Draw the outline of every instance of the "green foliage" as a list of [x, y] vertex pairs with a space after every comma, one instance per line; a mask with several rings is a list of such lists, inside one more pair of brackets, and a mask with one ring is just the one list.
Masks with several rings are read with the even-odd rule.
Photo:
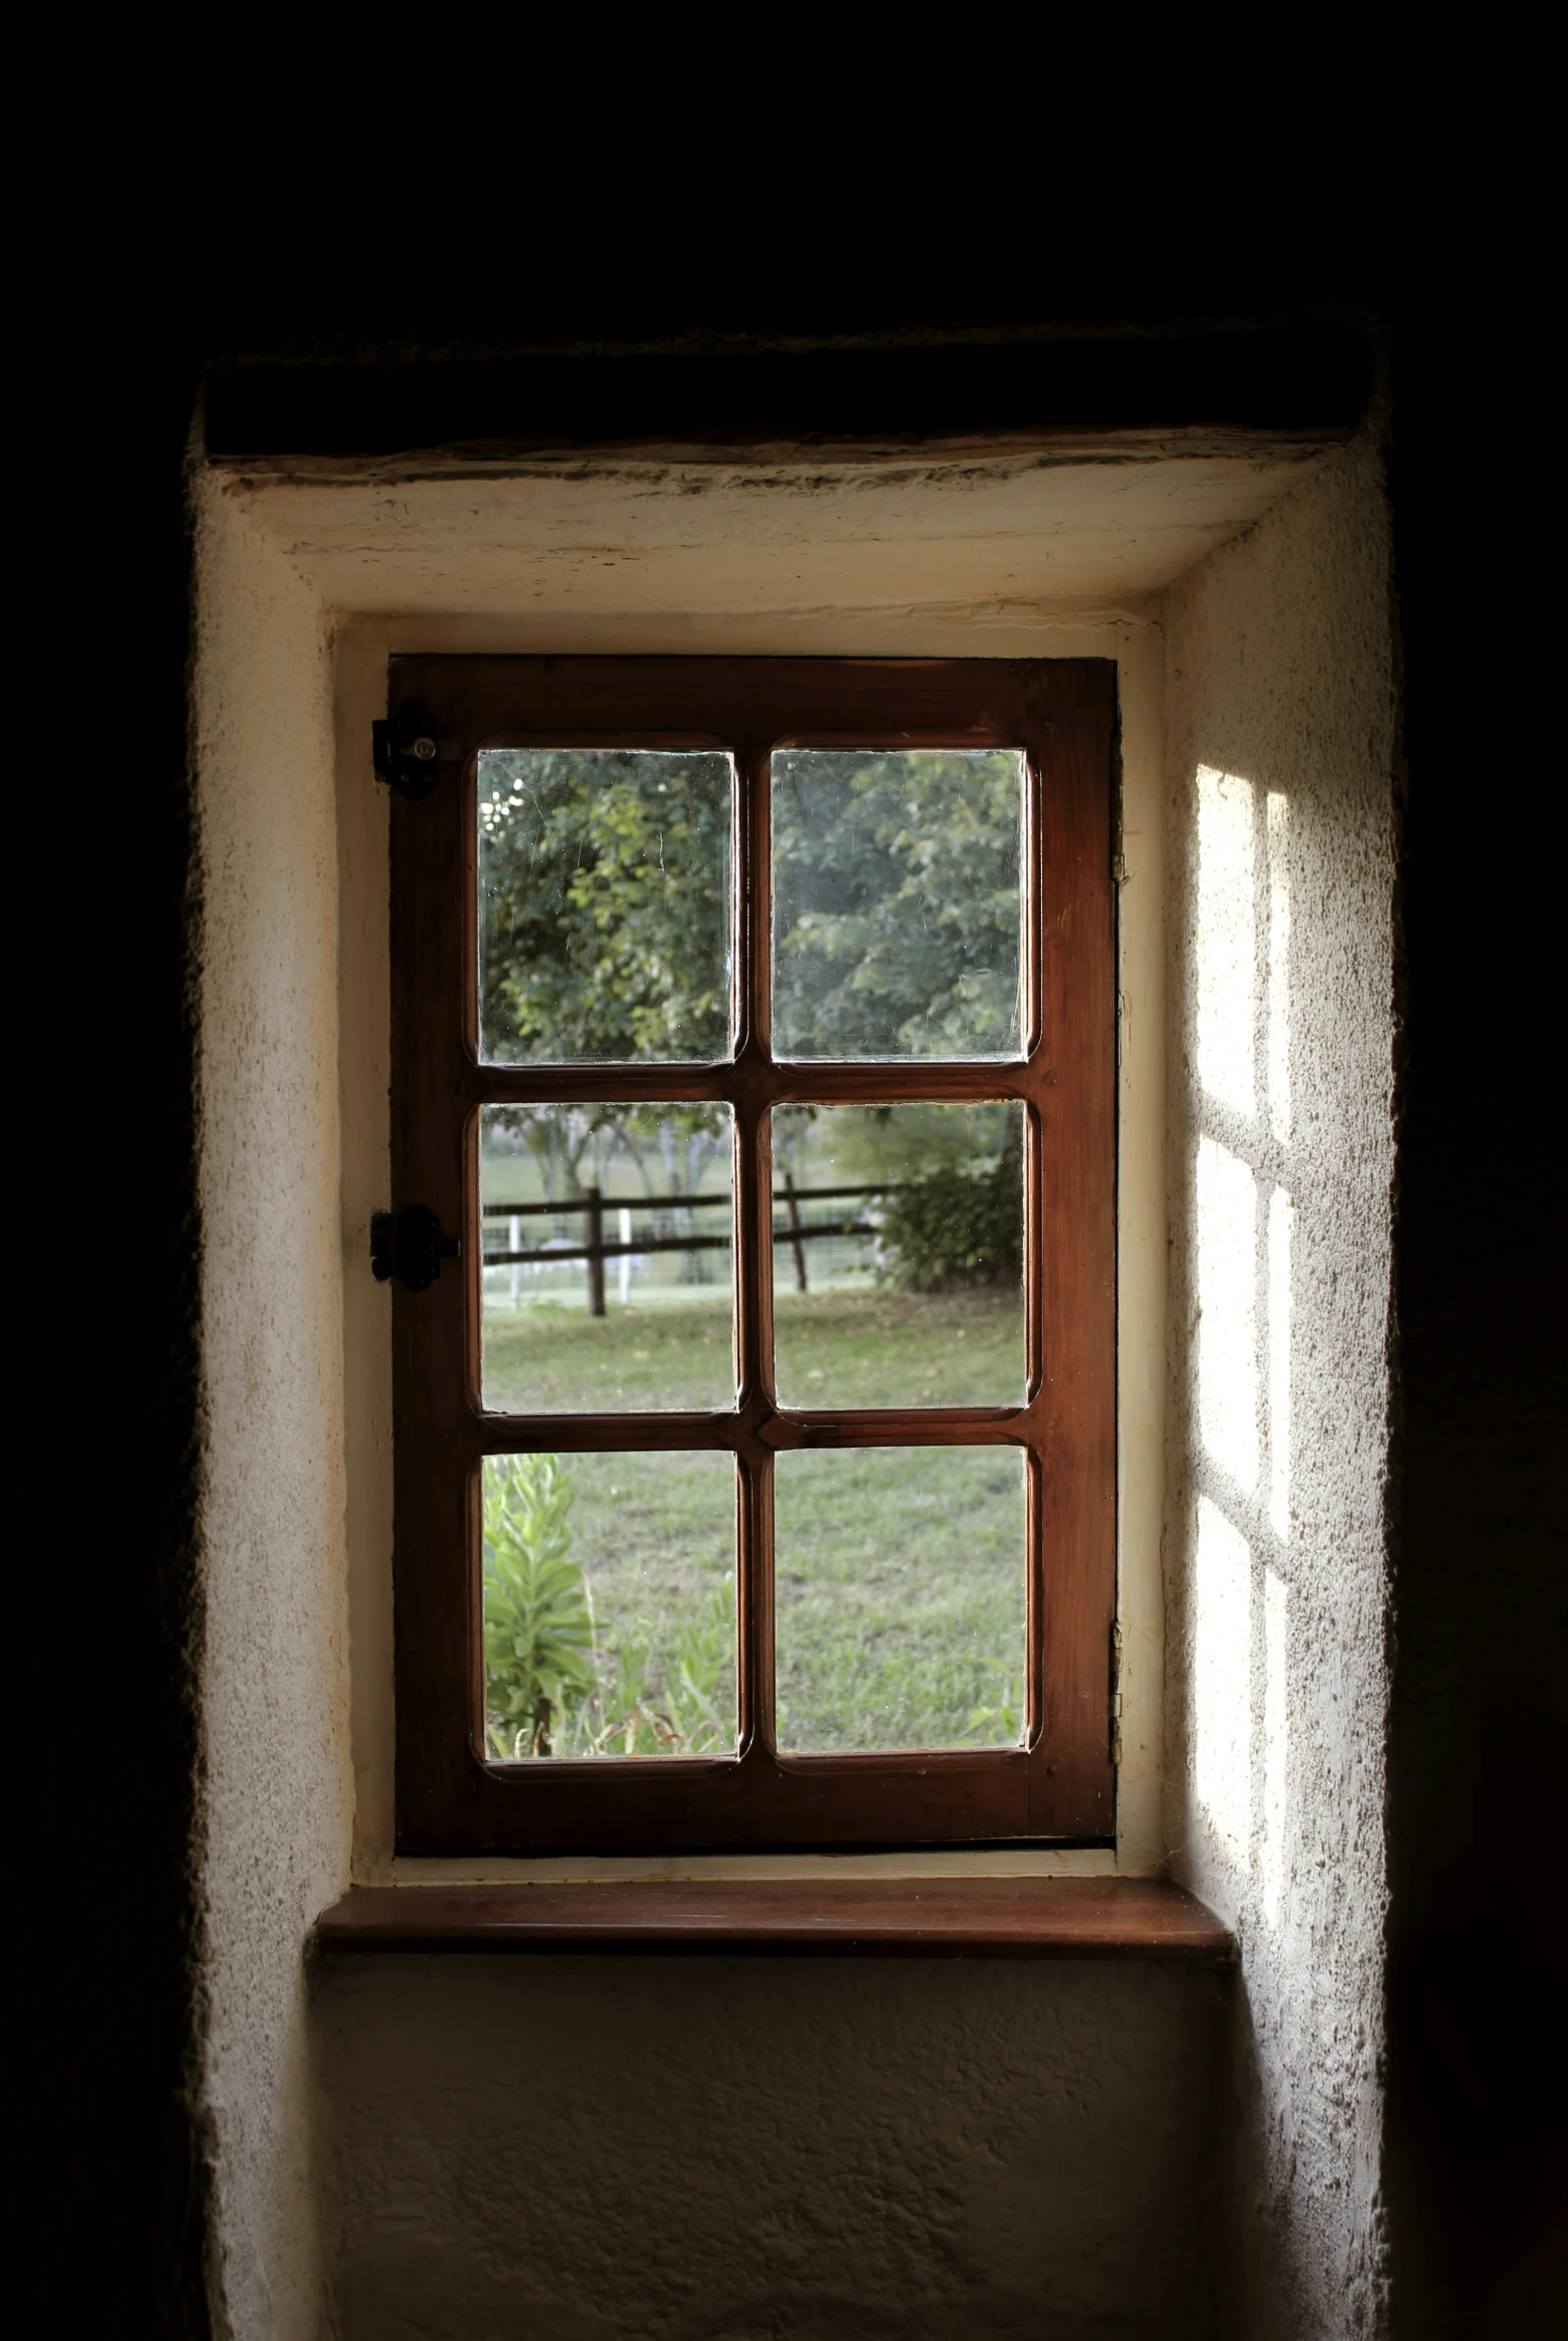
[[721, 1681], [735, 1654], [735, 1598], [733, 1581], [727, 1579], [696, 1615], [682, 1618], [669, 1654], [657, 1654], [651, 1637], [624, 1634], [617, 1654], [614, 1686], [607, 1699], [600, 1699], [595, 1717], [579, 1717], [580, 1745], [571, 1752], [634, 1755], [706, 1753], [729, 1750], [733, 1744], [733, 1717], [722, 1715], [717, 1704]]
[[505, 1758], [552, 1754], [553, 1734], [569, 1700], [589, 1695], [598, 1684], [593, 1658], [593, 1621], [582, 1570], [569, 1552], [572, 1488], [556, 1457], [549, 1455], [526, 1455], [494, 1460], [486, 1468], [483, 1516], [486, 1731], [495, 1753]]
[[530, 1757], [699, 1753], [730, 1746], [733, 1724], [719, 1709], [720, 1684], [735, 1655], [734, 1586], [728, 1579], [696, 1613], [683, 1614], [667, 1651], [649, 1634], [623, 1630], [613, 1651], [602, 1646], [596, 1633], [591, 1594], [582, 1569], [570, 1553], [572, 1486], [556, 1456], [533, 1455], [498, 1459], [487, 1465], [484, 1508], [484, 1564], [487, 1739], [493, 1753], [504, 1760]]
[[[500, 1060], [722, 1057], [729, 1043], [729, 762], [715, 755], [509, 750], [486, 755], [481, 809], [482, 998], [486, 1053]], [[809, 1056], [1006, 1052], [1018, 1042], [1020, 774], [1016, 754], [921, 751], [901, 754], [778, 755], [774, 797], [778, 1030], [788, 1053]]]
[[[904, 1450], [855, 1451], [797, 1498], [795, 1547], [815, 1556], [816, 1599], [788, 1593], [789, 1551], [781, 1545], [780, 1574], [790, 1619], [780, 1700], [840, 1730], [843, 1745], [867, 1749], [889, 1745], [881, 1719], [897, 1716], [901, 1746], [1013, 1745], [1020, 1729], [1024, 1566], [1015, 1451], [988, 1448], [960, 1507], [933, 1506]], [[622, 1457], [606, 1469], [563, 1458], [572, 1475], [571, 1544], [590, 1587], [598, 1689], [569, 1697], [552, 1720], [553, 1758], [624, 1755], [629, 1724], [635, 1754], [728, 1752], [733, 1724], [733, 1504], [728, 1460], [692, 1450], [658, 1457], [631, 1481]], [[938, 1297], [861, 1292], [780, 1296], [800, 1383], [814, 1366], [849, 1405], [995, 1404], [1014, 1388], [1021, 1355], [1018, 1297], [984, 1289]], [[518, 1362], [493, 1402], [505, 1408], [585, 1408], [599, 1403], [598, 1365], [614, 1335], [582, 1313], [525, 1313], [511, 1337]], [[652, 1355], [627, 1369], [627, 1402], [657, 1408], [673, 1388], [697, 1398], [716, 1336], [727, 1345], [727, 1318], [681, 1307], [637, 1330]]]
[[957, 1166], [941, 1166], [889, 1195], [883, 1207], [881, 1237], [889, 1258], [882, 1277], [899, 1290], [921, 1293], [946, 1293], [986, 1287], [1017, 1287], [1022, 1271], [1021, 1191], [1017, 1161], [1005, 1155], [995, 1169], [974, 1173]]
[[892, 1054], [1004, 1053], [1018, 1045], [1020, 768], [1015, 754], [917, 754], [775, 757], [775, 911], [779, 956], [775, 1006], [776, 1028], [790, 1055], [845, 1057]]
[[481, 827], [483, 1017], [487, 1053], [503, 1061], [719, 1057], [728, 1048], [730, 768], [724, 757], [557, 751], [497, 753], [485, 757]]

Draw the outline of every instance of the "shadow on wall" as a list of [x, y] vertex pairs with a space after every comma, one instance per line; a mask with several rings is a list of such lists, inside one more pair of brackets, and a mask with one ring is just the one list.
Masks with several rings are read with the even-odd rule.
[[331, 2324], [340, 2341], [1214, 2341], [1211, 2205], [1214, 2040], [1223, 1987], [1205, 1973], [1125, 1962], [479, 1957], [323, 1961], [315, 1979], [314, 2019], [328, 2128], [320, 2143]]

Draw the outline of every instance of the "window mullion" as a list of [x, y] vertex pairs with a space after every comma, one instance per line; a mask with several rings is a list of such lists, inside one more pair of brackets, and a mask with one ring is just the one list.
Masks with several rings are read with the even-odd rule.
[[736, 1277], [737, 1379], [744, 1432], [738, 1446], [739, 1717], [742, 1749], [773, 1749], [773, 1472], [771, 1452], [759, 1434], [772, 1415], [773, 1286], [772, 1195], [768, 1110], [772, 1017], [770, 744], [753, 741], [737, 748], [739, 787], [736, 889], [737, 1049], [735, 1102], [736, 1160]]

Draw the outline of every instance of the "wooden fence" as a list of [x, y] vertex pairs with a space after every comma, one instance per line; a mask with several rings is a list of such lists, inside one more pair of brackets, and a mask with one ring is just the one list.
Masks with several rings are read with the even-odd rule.
[[[731, 1234], [650, 1236], [630, 1241], [606, 1241], [604, 1224], [606, 1209], [662, 1213], [678, 1210], [733, 1208], [730, 1194], [693, 1194], [648, 1198], [630, 1203], [618, 1198], [608, 1204], [597, 1184], [564, 1201], [520, 1204], [494, 1203], [482, 1206], [485, 1220], [580, 1216], [585, 1224], [585, 1240], [577, 1246], [550, 1242], [528, 1248], [513, 1233], [511, 1249], [483, 1252], [484, 1269], [525, 1264], [539, 1266], [583, 1260], [587, 1265], [590, 1314], [605, 1315], [605, 1261], [653, 1254], [729, 1249]], [[797, 1292], [807, 1291], [805, 1243], [829, 1237], [873, 1234], [874, 1228], [864, 1212], [852, 1218], [810, 1223], [801, 1218], [801, 1203], [871, 1199], [895, 1192], [898, 1182], [797, 1190], [788, 1174], [774, 1199], [775, 1211], [784, 1210], [784, 1222], [774, 1227], [774, 1244], [790, 1246]]]

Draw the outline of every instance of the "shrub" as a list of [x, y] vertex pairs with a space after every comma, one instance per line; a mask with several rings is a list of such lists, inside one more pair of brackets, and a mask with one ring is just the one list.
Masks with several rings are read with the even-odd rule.
[[1022, 1271], [1022, 1224], [1018, 1165], [1006, 1155], [992, 1171], [978, 1172], [944, 1165], [888, 1195], [883, 1211], [881, 1239], [889, 1258], [882, 1274], [896, 1289], [919, 1293], [944, 1293], [975, 1288], [1017, 1286]]

